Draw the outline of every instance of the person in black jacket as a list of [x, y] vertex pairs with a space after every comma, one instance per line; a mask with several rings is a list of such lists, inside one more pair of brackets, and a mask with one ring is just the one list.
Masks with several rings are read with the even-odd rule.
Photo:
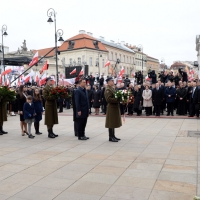
[[182, 70], [184, 69], [180, 68], [178, 70], [180, 75], [181, 75], [183, 83], [184, 81], [187, 82], [188, 82], [188, 76], [186, 72]]
[[[75, 99], [75, 95], [77, 88], [76, 89], [75, 87], [72, 93], [72, 100], [73, 110], [73, 114], [74, 128], [74, 134], [77, 138], [78, 136], [78, 124], [76, 116], [76, 110]], [[79, 82], [75, 82], [76, 86], [77, 87], [79, 87]]]
[[159, 87], [159, 83], [156, 83], [156, 88], [153, 89], [152, 94], [152, 99], [155, 110], [155, 112], [156, 116], [160, 116], [162, 103], [163, 99], [163, 90]]
[[134, 88], [133, 94], [134, 96], [133, 110], [137, 113], [137, 116], [140, 116], [142, 112], [141, 106], [142, 108], [142, 93], [138, 86], [136, 85]]
[[137, 85], [142, 85], [143, 83], [143, 73], [142, 75], [141, 71], [139, 71], [135, 73], [135, 77], [137, 81]]
[[76, 112], [76, 116], [78, 124], [78, 139], [81, 140], [86, 140], [90, 138], [88, 137], [86, 137], [85, 134], [85, 128], [87, 123], [87, 119], [89, 115], [89, 102], [86, 89], [85, 90], [86, 84], [86, 80], [82, 79], [79, 82], [79, 86], [75, 93], [75, 100]]
[[101, 100], [101, 92], [98, 88], [98, 86], [94, 86], [94, 89], [92, 95], [93, 108], [95, 109], [95, 115], [99, 115], [99, 111]]
[[105, 93], [105, 89], [107, 85], [107, 84], [103, 87], [102, 94], [101, 98], [103, 107], [103, 112], [104, 114], [102, 115], [106, 115], [107, 105], [107, 101], [106, 101], [104, 93]]
[[90, 110], [89, 114], [93, 113], [91, 112], [92, 104], [92, 93], [93, 93], [91, 89], [91, 87], [89, 84], [87, 87], [87, 91], [89, 103]]
[[27, 88], [23, 85], [22, 84], [19, 88], [19, 90], [17, 96], [16, 96], [18, 104], [18, 110], [20, 117], [20, 123], [22, 134], [23, 137], [25, 134], [25, 132], [28, 136], [27, 128], [27, 124], [25, 122], [23, 111], [23, 107], [26, 102], [26, 98], [28, 95], [26, 91], [27, 91]]
[[183, 83], [179, 85], [181, 86], [180, 87], [177, 91], [177, 101], [178, 99], [177, 104], [177, 114], [180, 115], [185, 115], [186, 113], [186, 102], [187, 90], [183, 87]]
[[101, 77], [99, 80], [100, 89], [102, 86], [103, 88], [104, 83], [104, 79], [102, 74]]
[[123, 82], [124, 82], [124, 84], [125, 88], [129, 87], [129, 85], [131, 82], [129, 78], [128, 79], [128, 75], [127, 75]]
[[152, 79], [152, 84], [155, 84], [157, 81], [157, 76], [154, 69], [153, 71], [152, 69], [152, 71], [148, 73], [148, 77]]

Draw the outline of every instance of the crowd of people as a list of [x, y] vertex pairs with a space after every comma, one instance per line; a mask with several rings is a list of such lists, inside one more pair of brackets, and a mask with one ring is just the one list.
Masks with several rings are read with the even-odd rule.
[[[28, 86], [22, 85], [16, 88], [12, 87], [11, 89], [16, 91], [16, 100], [7, 104], [7, 111], [12, 116], [19, 114], [20, 118], [21, 135], [24, 136], [26, 135], [33, 140], [34, 137], [31, 131], [32, 124], [34, 124], [35, 132], [36, 135], [41, 135], [40, 128], [40, 122], [42, 118], [45, 111], [45, 125], [47, 125], [48, 135], [49, 138], [54, 138], [59, 137], [53, 131], [53, 126], [58, 123], [58, 112], [62, 113], [64, 108], [68, 109], [73, 108], [74, 118], [74, 129], [75, 135], [81, 140], [85, 140], [90, 139], [85, 136], [85, 127], [87, 123], [87, 116], [93, 114], [97, 115], [101, 114], [108, 116], [109, 99], [106, 95], [106, 91], [110, 88], [108, 84], [110, 76], [105, 81], [103, 75], [95, 81], [95, 78], [91, 77], [82, 78], [73, 85], [66, 86], [66, 90], [69, 94], [67, 98], [63, 99], [52, 99], [48, 95], [49, 90], [53, 86], [51, 82], [51, 78], [47, 78], [46, 85], [41, 87], [33, 86]], [[158, 77], [153, 70], [148, 75], [150, 80], [144, 80], [141, 72], [137, 72], [135, 75], [135, 82], [132, 82], [127, 76], [120, 81], [116, 82], [116, 77], [112, 79], [112, 83], [113, 92], [119, 90], [127, 90], [134, 99], [126, 104], [121, 104], [118, 102], [117, 106], [119, 106], [120, 115], [133, 115], [140, 116], [144, 114], [148, 116], [154, 115], [158, 117], [165, 114], [169, 116], [179, 115], [199, 118], [200, 102], [200, 83], [198, 80], [188, 81], [184, 71], [179, 70], [179, 74], [174, 76], [170, 71], [168, 74], [160, 73]], [[3, 130], [3, 121], [6, 121], [5, 113], [0, 112], [0, 135], [8, 133]], [[118, 141], [114, 135], [108, 140]], [[84, 107], [84, 112], [82, 113], [78, 112], [82, 107]], [[115, 131], [111, 130], [109, 134]], [[109, 119], [111, 122], [113, 119]]]

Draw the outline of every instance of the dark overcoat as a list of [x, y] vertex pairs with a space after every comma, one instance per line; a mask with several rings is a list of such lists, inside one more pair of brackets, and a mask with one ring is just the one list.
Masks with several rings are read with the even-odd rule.
[[27, 119], [33, 119], [35, 114], [36, 114], [35, 111], [34, 105], [32, 102], [30, 106], [30, 104], [26, 102], [23, 107], [23, 112], [25, 121]]
[[4, 122], [5, 121], [7, 121], [7, 104], [2, 104], [4, 103], [0, 101], [0, 124]]
[[119, 106], [119, 102], [114, 96], [115, 91], [111, 86], [107, 86], [104, 93], [105, 97], [106, 100], [108, 104], [107, 103], [106, 120], [105, 127], [108, 128], [118, 128], [122, 126], [121, 116]]
[[133, 109], [138, 109], [139, 108], [139, 104], [140, 105], [142, 104], [140, 103], [142, 100], [142, 93], [139, 89], [138, 91], [134, 91], [133, 93], [134, 97], [134, 100]]
[[[166, 103], [173, 103], [175, 100], [176, 93], [176, 89], [172, 87], [167, 87], [164, 94], [165, 94]], [[168, 96], [169, 94], [170, 96], [171, 97]]]
[[99, 90], [94, 90], [92, 94], [93, 103], [93, 107], [96, 108], [100, 108], [101, 96], [101, 91]]
[[152, 91], [152, 98], [154, 107], [156, 105], [162, 105], [163, 97], [163, 91], [160, 87], [157, 91], [157, 88], [154, 88]]
[[[89, 106], [89, 102], [87, 92], [87, 90], [82, 88], [83, 87], [79, 87], [76, 91], [75, 94], [75, 98], [76, 114], [76, 118], [87, 118], [89, 115], [89, 111], [90, 107]], [[81, 111], [81, 115], [79, 117], [78, 112], [79, 112]]]
[[42, 115], [43, 109], [42, 102], [39, 100], [34, 100], [33, 98], [33, 102], [36, 114], [35, 119], [36, 122], [38, 122], [42, 120]]
[[58, 119], [57, 106], [57, 102], [55, 98], [50, 96], [49, 95], [51, 88], [49, 85], [46, 85], [43, 90], [43, 96], [46, 102], [45, 103], [45, 125], [50, 126], [55, 125], [53, 124], [58, 124]]

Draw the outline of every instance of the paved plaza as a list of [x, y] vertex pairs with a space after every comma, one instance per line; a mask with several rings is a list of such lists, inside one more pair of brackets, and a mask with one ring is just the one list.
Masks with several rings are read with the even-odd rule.
[[116, 135], [122, 139], [119, 143], [109, 143], [107, 129], [104, 128], [105, 117], [89, 117], [86, 131], [86, 135], [91, 139], [87, 141], [80, 141], [74, 137], [72, 116], [64, 116], [59, 116], [59, 125], [54, 126], [55, 133], [59, 134], [59, 137], [55, 139], [48, 139], [45, 125], [41, 125], [42, 136], [36, 136], [33, 140], [21, 136], [19, 125], [19, 117], [8, 117], [9, 121], [4, 124], [4, 129], [10, 132], [8, 135], [0, 136], [0, 199], [19, 200], [49, 200], [53, 199], [58, 200], [134, 200], [167, 200], [171, 199], [176, 200], [192, 200], [194, 195], [200, 194], [199, 184], [200, 184], [198, 162], [200, 158], [199, 154], [200, 141], [196, 138], [187, 137], [187, 130], [200, 130], [200, 120], [194, 119], [128, 118], [121, 128], [116, 130]]

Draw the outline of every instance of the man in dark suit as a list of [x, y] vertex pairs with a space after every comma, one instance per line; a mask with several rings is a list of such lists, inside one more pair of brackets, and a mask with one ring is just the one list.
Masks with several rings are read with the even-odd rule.
[[176, 89], [173, 87], [172, 86], [172, 82], [168, 81], [168, 86], [165, 91], [165, 97], [167, 105], [167, 116], [171, 115], [170, 114], [170, 112], [172, 117], [173, 115], [174, 105], [176, 93]]
[[152, 94], [152, 98], [155, 110], [156, 116], [160, 116], [161, 107], [163, 98], [163, 92], [161, 88], [159, 88], [159, 83], [156, 83], [156, 88], [153, 89]]
[[[199, 118], [200, 103], [200, 82], [198, 82], [198, 86], [197, 87], [193, 87], [192, 95], [193, 99], [194, 108], [196, 115], [197, 118]], [[192, 85], [195, 86], [195, 85], [196, 84]]]
[[74, 128], [74, 133], [77, 138], [78, 136], [78, 124], [76, 116], [76, 110], [75, 99], [75, 95], [78, 85], [79, 87], [78, 83], [80, 82], [76, 81], [75, 83], [76, 85], [76, 89], [75, 87], [72, 93], [72, 100], [73, 110], [73, 114]]
[[85, 128], [87, 123], [87, 119], [89, 115], [89, 102], [87, 92], [86, 88], [85, 90], [86, 85], [86, 81], [85, 79], [81, 79], [79, 82], [79, 86], [75, 93], [75, 100], [76, 112], [76, 116], [78, 124], [78, 139], [81, 140], [85, 140], [89, 139], [89, 138], [85, 136]]

